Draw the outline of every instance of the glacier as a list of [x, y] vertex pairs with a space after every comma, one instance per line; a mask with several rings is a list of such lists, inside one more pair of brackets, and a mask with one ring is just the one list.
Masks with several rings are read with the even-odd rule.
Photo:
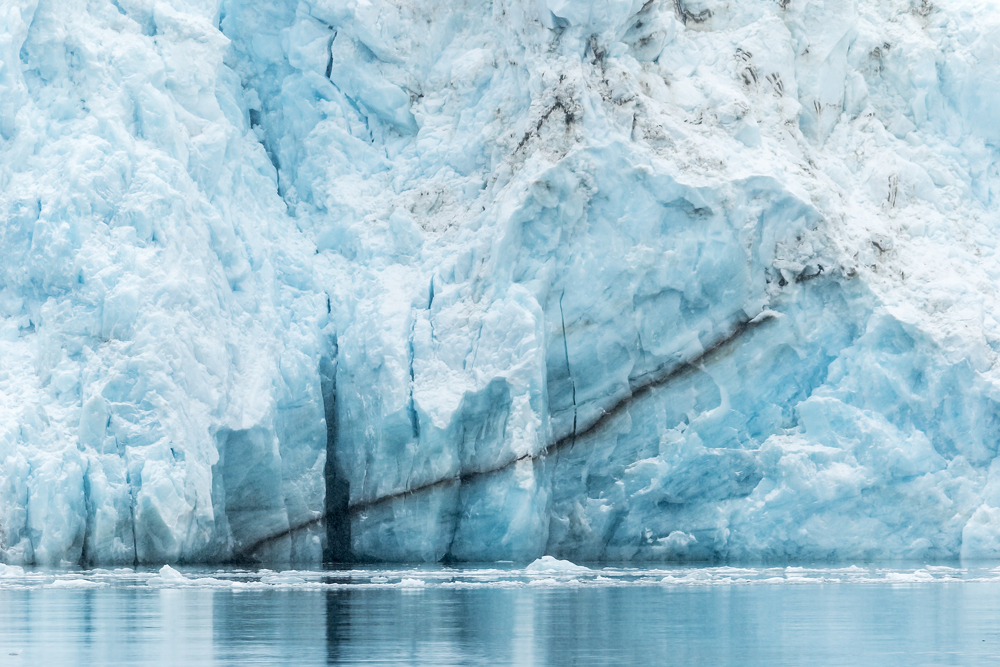
[[974, 0], [467, 0], [7, 0], [0, 9], [0, 561], [12, 566], [165, 563], [375, 561], [752, 561], [1000, 558], [1000, 301], [997, 294], [1000, 169], [1000, 10]]

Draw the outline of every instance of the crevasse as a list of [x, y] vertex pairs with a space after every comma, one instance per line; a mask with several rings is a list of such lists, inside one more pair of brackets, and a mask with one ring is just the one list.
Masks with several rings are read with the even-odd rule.
[[1000, 556], [998, 317], [997, 108], [1000, 94], [1000, 12], [978, 2], [624, 0], [367, 1], [13, 0], [0, 9], [0, 559], [12, 564], [351, 560], [530, 560], [544, 554], [576, 560], [938, 558]]

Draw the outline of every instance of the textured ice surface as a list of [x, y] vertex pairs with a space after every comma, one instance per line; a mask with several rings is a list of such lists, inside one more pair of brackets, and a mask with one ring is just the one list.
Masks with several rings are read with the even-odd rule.
[[1000, 554], [998, 217], [997, 108], [1000, 94], [1000, 12], [980, 2], [704, 0], [294, 1], [11, 0], [0, 8], [0, 551], [8, 564], [213, 562], [232, 559], [315, 562], [327, 554], [387, 560], [536, 560], [790, 559], [991, 557]]
[[[0, 179], [0, 516], [6, 560], [31, 563], [214, 560], [322, 514], [326, 434], [317, 370], [326, 300], [312, 287], [312, 246], [287, 222], [270, 161], [249, 127], [245, 95], [237, 75], [224, 62], [229, 40], [217, 30], [218, 6], [142, 2], [16, 2], [0, 8], [0, 97], [2, 101]], [[267, 546], [284, 558], [319, 559], [318, 529]]]

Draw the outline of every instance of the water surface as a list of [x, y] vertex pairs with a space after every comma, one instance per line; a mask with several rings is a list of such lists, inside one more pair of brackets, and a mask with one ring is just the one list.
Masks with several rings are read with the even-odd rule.
[[719, 568], [603, 569], [443, 568], [361, 569], [342, 572], [300, 572], [182, 570], [182, 574], [120, 570], [0, 572], [0, 665], [631, 665], [990, 665], [1000, 660], [1000, 573], [989, 568], [932, 567], [884, 568], [863, 565], [843, 568]]

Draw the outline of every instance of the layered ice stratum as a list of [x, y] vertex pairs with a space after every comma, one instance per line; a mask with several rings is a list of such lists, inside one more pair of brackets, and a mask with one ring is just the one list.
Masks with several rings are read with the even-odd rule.
[[0, 7], [0, 559], [9, 565], [264, 562], [532, 560], [544, 555], [580, 561], [697, 560], [761, 561], [1000, 556], [1000, 204], [1000, 7], [968, 0], [367, 0], [5, 0]]

